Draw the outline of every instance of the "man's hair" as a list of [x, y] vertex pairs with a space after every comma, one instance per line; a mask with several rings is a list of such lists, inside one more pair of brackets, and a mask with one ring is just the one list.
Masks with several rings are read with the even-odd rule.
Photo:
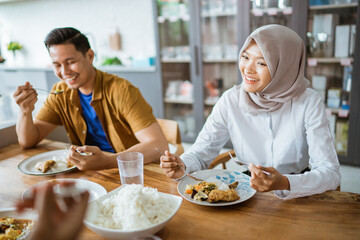
[[74, 45], [76, 50], [81, 52], [84, 56], [86, 52], [90, 49], [90, 45], [88, 40], [87, 37], [78, 30], [74, 28], [68, 27], [64, 27], [66, 28], [56, 28], [51, 31], [46, 37], [44, 41], [45, 45], [48, 50], [52, 45], [63, 44], [67, 44], [69, 43]]

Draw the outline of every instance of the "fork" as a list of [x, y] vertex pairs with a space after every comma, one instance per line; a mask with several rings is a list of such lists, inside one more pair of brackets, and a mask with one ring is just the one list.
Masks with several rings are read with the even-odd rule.
[[[204, 180], [197, 178], [191, 175], [186, 172], [185, 168], [178, 164], [180, 163], [177, 163], [177, 165], [177, 166], [184, 171], [187, 176], [197, 181], [204, 181]], [[155, 147], [155, 150], [159, 152], [161, 154], [165, 156], [165, 154], [159, 150], [159, 149]]]
[[[80, 154], [85, 156], [92, 155], [94, 154], [90, 152], [91, 153], [87, 153], [79, 151], [78, 149], [74, 147], [75, 151]], [[64, 146], [67, 150], [71, 150], [69, 149], [73, 146], [71, 144], [67, 143], [65, 143]]]
[[63, 90], [59, 90], [55, 91], [52, 92], [44, 89], [36, 88], [32, 88], [39, 91], [43, 91], [51, 94], [59, 94], [63, 92]]
[[[238, 164], [241, 165], [247, 165], [245, 166], [249, 167], [249, 164], [240, 162], [240, 161], [235, 160], [235, 159], [229, 151], [228, 153], [233, 161]], [[267, 175], [270, 175], [270, 173], [266, 171], [263, 170], [261, 171]]]

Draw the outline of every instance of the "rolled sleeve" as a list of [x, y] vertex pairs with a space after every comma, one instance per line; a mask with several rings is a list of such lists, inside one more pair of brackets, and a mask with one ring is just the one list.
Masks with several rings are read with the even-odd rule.
[[62, 125], [62, 123], [61, 119], [59, 115], [55, 110], [56, 109], [55, 106], [53, 96], [50, 94], [36, 116], [35, 117], [36, 119], [47, 122], [57, 125]]

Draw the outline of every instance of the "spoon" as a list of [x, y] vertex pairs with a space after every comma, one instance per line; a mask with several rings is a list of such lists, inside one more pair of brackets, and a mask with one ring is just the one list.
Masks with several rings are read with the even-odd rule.
[[51, 94], [59, 94], [65, 92], [63, 90], [55, 89], [57, 90], [52, 92], [47, 90], [36, 88], [32, 88], [39, 91], [43, 91]]
[[[204, 181], [204, 180], [197, 178], [187, 173], [186, 172], [186, 171], [183, 167], [178, 164], [180, 163], [177, 163], [177, 166], [183, 170], [187, 176], [197, 181]], [[159, 152], [161, 154], [165, 156], [165, 154], [159, 150], [159, 149], [155, 147], [155, 150]]]
[[[235, 159], [230, 152], [228, 152], [232, 160], [236, 163], [240, 165], [247, 165], [245, 166], [249, 167], [249, 164], [240, 162], [240, 161], [235, 160]], [[264, 170], [261, 171], [267, 175], [270, 175], [270, 173], [266, 171], [262, 171]]]
[[[76, 147], [74, 147], [75, 151], [81, 155], [85, 156], [89, 156], [94, 154], [91, 152], [83, 152], [79, 151]], [[65, 143], [64, 146], [67, 150], [71, 150], [69, 149], [73, 146], [71, 144], [67, 143]]]

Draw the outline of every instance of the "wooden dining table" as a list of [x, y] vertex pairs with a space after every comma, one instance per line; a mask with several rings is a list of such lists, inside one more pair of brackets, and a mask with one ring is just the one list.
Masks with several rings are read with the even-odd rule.
[[[251, 198], [246, 201], [234, 205], [218, 207], [212, 207], [195, 204], [184, 199], [179, 210], [169, 223], [155, 235], [163, 239], [304, 239], [360, 239], [360, 194], [337, 191], [328, 191], [321, 194], [289, 200], [283, 200], [276, 197], [272, 192], [266, 193], [257, 193]], [[48, 140], [44, 140], [35, 148], [24, 150], [17, 144], [9, 145], [0, 149], [0, 208], [13, 207], [15, 202], [19, 200], [26, 189], [39, 182], [57, 178], [80, 178], [89, 180], [101, 185], [109, 192], [117, 188], [121, 185], [118, 169], [114, 169], [98, 171], [83, 171], [75, 170], [61, 175], [49, 176], [36, 176], [23, 174], [17, 168], [18, 164], [29, 157], [44, 152], [63, 148], [63, 143]], [[170, 179], [165, 176], [158, 164], [152, 163], [144, 166], [144, 186], [156, 188], [161, 192], [179, 196], [177, 189], [177, 182]], [[79, 239], [87, 240], [96, 239], [104, 239], [84, 226]]]

